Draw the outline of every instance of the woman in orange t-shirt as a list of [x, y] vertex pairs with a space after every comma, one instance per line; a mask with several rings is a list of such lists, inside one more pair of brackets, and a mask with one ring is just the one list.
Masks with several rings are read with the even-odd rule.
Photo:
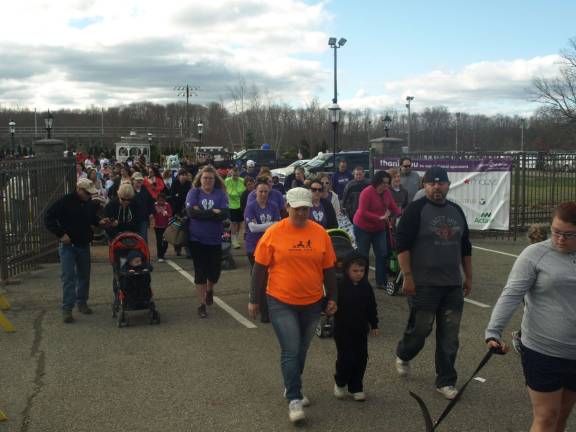
[[309, 210], [312, 205], [311, 191], [298, 187], [288, 190], [286, 197], [289, 217], [270, 227], [259, 241], [254, 254], [255, 260], [248, 310], [251, 317], [255, 319], [259, 311], [258, 301], [261, 291], [266, 289], [269, 312], [269, 316], [281, 348], [281, 366], [285, 388], [285, 397], [289, 402], [289, 416], [292, 423], [305, 419], [303, 407], [309, 405], [309, 400], [301, 394], [301, 375], [303, 371], [307, 352], [320, 316], [325, 287], [328, 300], [326, 313], [330, 315], [336, 312], [336, 278], [334, 266], [336, 258], [330, 238], [322, 226], [308, 219]]

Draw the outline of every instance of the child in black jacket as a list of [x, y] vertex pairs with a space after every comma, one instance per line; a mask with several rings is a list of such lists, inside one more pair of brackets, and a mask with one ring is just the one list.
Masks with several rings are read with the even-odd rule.
[[377, 307], [373, 290], [368, 280], [368, 260], [362, 255], [357, 252], [353, 252], [345, 258], [343, 265], [343, 276], [338, 285], [338, 308], [335, 315], [334, 328], [334, 337], [337, 349], [337, 355], [334, 391], [335, 397], [341, 399], [346, 397], [348, 391], [356, 401], [364, 401], [363, 379], [367, 364], [368, 354], [368, 335], [370, 331], [376, 337], [379, 333], [378, 324]]

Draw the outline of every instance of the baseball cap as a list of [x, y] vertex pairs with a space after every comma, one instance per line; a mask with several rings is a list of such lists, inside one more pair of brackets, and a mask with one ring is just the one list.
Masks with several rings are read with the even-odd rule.
[[447, 171], [443, 168], [438, 166], [433, 166], [426, 171], [423, 178], [423, 183], [440, 182], [449, 182]]
[[79, 189], [83, 189], [87, 192], [91, 194], [97, 194], [98, 192], [92, 181], [86, 178], [83, 178], [77, 181], [76, 187]]
[[138, 171], [137, 171], [133, 173], [131, 177], [133, 181], [134, 180], [144, 180], [144, 178], [142, 174]]
[[248, 160], [246, 164], [247, 167], [255, 167], [256, 164], [255, 163], [253, 160]]
[[307, 189], [301, 187], [297, 187], [289, 190], [286, 195], [286, 199], [291, 208], [304, 207], [312, 207], [312, 197], [311, 192]]

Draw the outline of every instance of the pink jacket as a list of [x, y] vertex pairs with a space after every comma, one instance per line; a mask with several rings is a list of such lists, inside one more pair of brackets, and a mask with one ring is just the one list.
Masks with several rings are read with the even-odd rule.
[[388, 210], [397, 216], [401, 215], [401, 210], [397, 207], [389, 189], [385, 189], [382, 195], [379, 195], [374, 187], [370, 185], [363, 190], [360, 194], [358, 208], [353, 219], [354, 224], [363, 230], [370, 232], [384, 231], [387, 227], [387, 223], [379, 218]]

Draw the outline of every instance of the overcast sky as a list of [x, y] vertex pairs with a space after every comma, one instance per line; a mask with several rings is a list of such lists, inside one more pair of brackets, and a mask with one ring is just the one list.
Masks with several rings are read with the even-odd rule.
[[576, 2], [564, 0], [520, 0], [471, 2], [414, 0], [410, 2], [336, 0], [332, 1], [296, 0], [20, 0], [5, 7], [0, 30], [0, 105], [4, 107], [26, 107], [31, 109], [84, 108], [91, 105], [105, 107], [146, 100], [161, 103], [179, 100], [173, 86], [189, 84], [200, 88], [192, 101], [202, 103], [229, 99], [229, 90], [242, 80], [266, 90], [273, 101], [302, 107], [315, 98], [328, 105], [333, 97], [333, 52], [326, 42], [330, 36], [347, 38], [348, 42], [338, 50], [338, 101], [343, 109], [403, 110], [407, 94], [414, 96], [413, 111], [436, 105], [446, 105], [450, 111], [491, 114], [498, 113], [527, 115], [537, 107], [531, 100], [531, 80], [536, 76], [553, 76], [558, 68], [559, 52], [575, 34], [573, 23], [576, 12]]

